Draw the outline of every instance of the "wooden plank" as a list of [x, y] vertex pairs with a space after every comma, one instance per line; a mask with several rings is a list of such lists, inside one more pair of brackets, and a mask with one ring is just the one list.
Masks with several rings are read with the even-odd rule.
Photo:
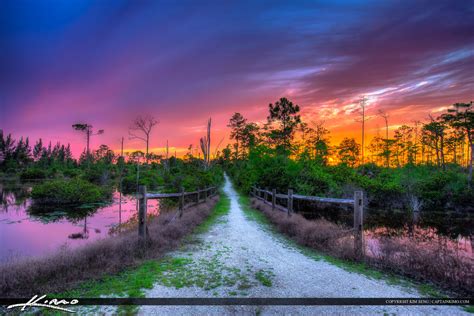
[[313, 196], [305, 196], [297, 194], [294, 194], [293, 197], [295, 199], [311, 201], [314, 201], [328, 203], [344, 204], [353, 205], [355, 200], [351, 199], [344, 199], [332, 198], [328, 198]]
[[[288, 212], [287, 208], [284, 207], [280, 205], [276, 204], [275, 207], [275, 209], [277, 209], [286, 213]], [[271, 202], [267, 201], [264, 201], [263, 198], [256, 198], [260, 200], [264, 203], [268, 205], [271, 205]]]
[[146, 197], [149, 199], [156, 199], [165, 198], [180, 197], [181, 195], [181, 193], [148, 193]]
[[[146, 197], [149, 199], [172, 198], [177, 197], [181, 197], [182, 193], [180, 192], [178, 193], [147, 193]], [[185, 197], [186, 196], [191, 195], [198, 194], [198, 192], [209, 192], [207, 191], [212, 190], [216, 187], [210, 187], [202, 190], [189, 192], [184, 192]], [[140, 198], [140, 194], [136, 197], [139, 198]]]
[[293, 212], [293, 191], [292, 189], [288, 189], [288, 203], [287, 207], [288, 213], [287, 211], [288, 216], [291, 216]]
[[190, 192], [184, 192], [185, 196], [194, 195], [198, 193], [198, 191], [194, 191]]
[[273, 212], [275, 210], [276, 202], [276, 189], [273, 189], [272, 192], [272, 208]]
[[354, 194], [354, 250], [357, 258], [363, 258], [365, 254], [364, 240], [363, 231], [363, 191], [355, 191]]
[[139, 237], [143, 239], [144, 240], [146, 240], [146, 224], [147, 202], [147, 191], [146, 186], [139, 186], [139, 192], [141, 196], [139, 200], [138, 224], [138, 231]]
[[179, 218], [181, 218], [183, 214], [184, 208], [184, 202], [185, 194], [183, 186], [181, 189], [181, 195], [179, 199]]

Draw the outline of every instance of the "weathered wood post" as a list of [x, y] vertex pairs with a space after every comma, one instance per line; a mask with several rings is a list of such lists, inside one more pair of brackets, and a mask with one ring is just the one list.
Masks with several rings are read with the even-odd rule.
[[363, 227], [363, 191], [355, 191], [354, 194], [354, 246], [355, 254], [357, 258], [363, 258], [365, 254], [364, 244]]
[[208, 189], [207, 188], [203, 190], [204, 196], [204, 202], [207, 202], [208, 193], [207, 192]]
[[274, 211], [276, 206], [276, 189], [272, 189], [272, 211]]
[[292, 189], [288, 189], [288, 200], [287, 211], [288, 216], [292, 216], [291, 215], [293, 212], [293, 191]]
[[181, 194], [179, 198], [179, 217], [181, 218], [183, 214], [184, 206], [184, 200], [185, 194], [184, 189], [185, 188], [181, 187], [181, 192], [180, 192]]
[[147, 203], [147, 196], [146, 198], [147, 191], [146, 186], [141, 185], [140, 187], [139, 185], [139, 202], [138, 223], [138, 231], [139, 237], [143, 239], [144, 240], [146, 240], [146, 225]]
[[267, 194], [268, 188], [265, 188], [264, 195], [264, 197], [265, 203], [268, 199], [268, 192]]
[[196, 204], [197, 206], [200, 202], [200, 194], [201, 190], [199, 188], [197, 191], [197, 199]]

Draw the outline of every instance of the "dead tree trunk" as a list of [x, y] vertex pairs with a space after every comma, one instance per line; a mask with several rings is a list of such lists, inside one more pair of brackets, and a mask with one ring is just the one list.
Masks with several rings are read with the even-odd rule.
[[201, 150], [203, 154], [203, 158], [204, 162], [206, 168], [210, 166], [210, 156], [211, 150], [210, 152], [211, 136], [211, 118], [209, 118], [207, 126], [207, 134], [206, 136], [201, 138], [200, 141]]

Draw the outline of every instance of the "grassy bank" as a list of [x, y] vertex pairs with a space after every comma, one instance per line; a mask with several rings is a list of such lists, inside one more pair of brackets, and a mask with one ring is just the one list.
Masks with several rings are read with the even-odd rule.
[[[146, 287], [154, 280], [144, 276], [151, 269], [166, 269], [170, 266], [169, 262], [157, 263], [154, 259], [161, 258], [165, 253], [178, 247], [186, 236], [197, 230], [202, 230], [211, 225], [228, 207], [228, 200], [215, 197], [207, 202], [187, 209], [180, 219], [172, 220], [175, 213], [166, 213], [161, 215], [149, 224], [149, 237], [146, 248], [142, 247], [135, 230], [125, 232], [115, 237], [102, 240], [75, 250], [64, 249], [49, 257], [26, 259], [15, 262], [11, 262], [0, 267], [0, 296], [5, 297], [27, 296], [39, 293], [62, 293], [69, 291], [82, 297], [96, 294], [101, 295], [124, 293], [131, 296], [140, 295], [139, 289]], [[178, 263], [171, 262], [171, 266]]]
[[[323, 260], [349, 271], [363, 274], [374, 279], [382, 279], [391, 284], [403, 285], [417, 289], [421, 294], [429, 296], [446, 296], [446, 292], [440, 290], [440, 285], [444, 285], [444, 289], [453, 294], [473, 294], [467, 284], [473, 280], [468, 278], [461, 284], [455, 282], [433, 285], [436, 280], [430, 280], [434, 269], [426, 271], [424, 275], [420, 275], [416, 278], [410, 278], [400, 270], [389, 268], [380, 262], [366, 260], [366, 262], [357, 262], [353, 256], [352, 243], [351, 239], [344, 237], [344, 228], [326, 221], [309, 221], [298, 215], [288, 218], [285, 213], [278, 211], [272, 211], [270, 207], [241, 194], [240, 202], [248, 218], [254, 220], [270, 231], [282, 233], [277, 235], [285, 242], [290, 244], [306, 255], [316, 260]], [[466, 266], [455, 267], [467, 274], [471, 273]], [[424, 265], [437, 264], [436, 262], [428, 260]], [[452, 266], [445, 269], [454, 269]]]

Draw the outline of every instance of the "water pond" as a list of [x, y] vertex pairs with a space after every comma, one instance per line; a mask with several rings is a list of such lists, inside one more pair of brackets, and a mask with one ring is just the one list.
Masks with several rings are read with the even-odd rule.
[[[63, 207], [36, 208], [29, 197], [30, 186], [8, 186], [0, 183], [0, 263], [21, 257], [44, 255], [53, 252], [63, 246], [74, 248], [85, 244], [114, 234], [137, 214], [137, 208], [136, 199], [132, 196], [123, 196], [119, 193], [115, 192], [111, 203], [104, 205], [90, 205], [77, 208]], [[149, 200], [148, 205], [149, 213], [158, 213], [159, 205], [157, 200]]]

